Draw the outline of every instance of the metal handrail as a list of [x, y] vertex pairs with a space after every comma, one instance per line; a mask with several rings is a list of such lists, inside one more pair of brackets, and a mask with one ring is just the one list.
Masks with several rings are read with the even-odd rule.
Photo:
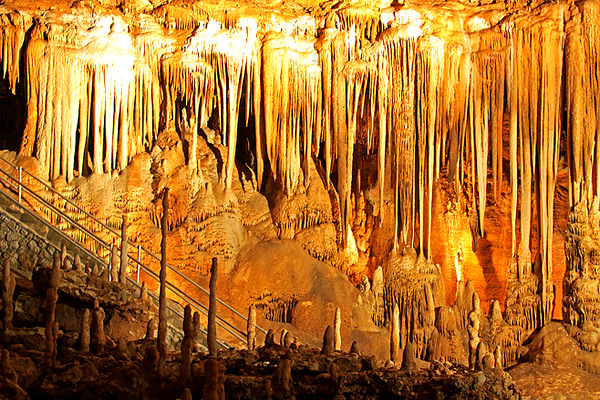
[[[105, 248], [110, 248], [110, 246], [76, 221], [66, 215], [28, 187], [21, 182], [15, 184], [1, 177], [0, 180], [6, 183], [10, 187], [14, 189], [18, 188], [20, 202], [21, 198], [21, 187], [41, 204], [67, 221], [72, 225], [93, 239]], [[185, 301], [202, 314], [207, 315], [207, 308], [197, 301], [184, 293], [181, 289], [167, 281], [167, 287], [176, 295]], [[217, 315], [217, 324], [239, 340], [244, 342], [245, 340], [243, 332], [228, 321]], [[130, 264], [129, 259], [133, 260], [138, 265], [138, 277], [140, 268], [152, 278], [159, 281], [157, 274], [139, 261], [128, 254], [128, 265]], [[204, 292], [208, 294], [206, 290], [172, 267], [169, 268]], [[37, 178], [26, 171], [31, 176], [65, 200], [67, 201], [77, 209], [82, 209], [46, 185]], [[88, 213], [82, 210], [87, 215], [91, 217], [114, 234], [117, 234]], [[245, 319], [240, 313], [230, 307], [219, 299], [219, 302], [240, 316]], [[72, 242], [74, 240], [59, 231], [62, 237]], [[8, 173], [0, 169], [9, 179], [16, 180]], [[14, 168], [17, 167], [0, 156], [1, 159]], [[159, 260], [155, 255], [148, 251], [147, 252], [151, 255]], [[20, 178], [22, 168], [18, 169]], [[86, 253], [90, 254], [89, 250], [85, 249]], [[49, 224], [42, 220], [45, 225]], [[138, 246], [138, 251], [142, 246]], [[38, 220], [42, 219], [36, 216]], [[82, 249], [82, 246], [77, 247]]]
[[[100, 225], [105, 229], [117, 236], [120, 235], [110, 227], [99, 220], [72, 201], [64, 196], [39, 178], [31, 173], [25, 169], [17, 166], [0, 155], [0, 160], [6, 163], [12, 167], [20, 173], [24, 172], [35, 180], [39, 183], [46, 189], [50, 191], [68, 203]], [[18, 186], [28, 187], [23, 184], [21, 179]], [[11, 176], [4, 171], [7, 176]], [[22, 179], [22, 176], [19, 177]]]
[[[174, 314], [181, 318], [183, 320], [185, 316], [177, 310], [173, 308], [167, 303], [166, 307]], [[217, 343], [222, 347], [226, 349], [231, 349], [232, 347], [227, 343], [222, 340], [217, 336]], [[128, 275], [127, 280], [141, 290], [141, 285]], [[148, 295], [158, 302], [160, 297], [152, 291], [148, 291]], [[198, 330], [206, 336], [208, 335], [208, 331], [200, 326]]]
[[[67, 216], [66, 216], [40, 196], [30, 190], [26, 185], [22, 185], [23, 189], [34, 196], [38, 202], [47, 207], [58, 215], [67, 219], [73, 225], [81, 229], [95, 240], [104, 246], [109, 247], [107, 244], [73, 220]], [[206, 315], [205, 307], [201, 306], [201, 304], [191, 298], [178, 288], [169, 282], [167, 282], [167, 286], [174, 294], [178, 295], [181, 299], [186, 301], [198, 311]], [[230, 324], [219, 316], [217, 317], [216, 323], [239, 340], [244, 341], [245, 339], [240, 335], [241, 331], [234, 326]], [[144, 271], [157, 281], [160, 281], [159, 277], [151, 270], [144, 266]], [[0, 176], [0, 180], [12, 187], [16, 186]], [[63, 238], [68, 240], [72, 239], [58, 230], [57, 230]], [[233, 331], [221, 323], [221, 320], [235, 330]], [[38, 220], [43, 220], [37, 217]], [[45, 225], [47, 225], [44, 220]]]
[[[22, 167], [18, 167], [14, 164], [7, 160], [1, 155], [0, 159], [15, 169], [19, 171], [19, 178], [21, 181], [21, 174], [24, 172], [33, 178], [45, 188], [53, 193], [101, 226], [106, 230], [121, 239], [120, 235], [110, 227], [99, 220], [50, 186]], [[207, 295], [210, 292], [172, 266], [167, 263], [167, 267], [183, 279]], [[217, 297], [217, 302], [245, 321], [247, 321], [247, 317], [242, 314]], [[147, 254], [160, 262], [161, 258], [144, 247], [127, 240], [127, 243], [139, 249], [137, 251], [143, 250]], [[79, 228], [96, 240], [96, 236], [78, 223], [74, 222]], [[145, 265], [127, 253], [128, 259], [133, 259], [140, 267]], [[28, 189], [28, 192], [34, 193], [19, 181], [19, 197], [20, 199], [21, 186]], [[225, 320], [223, 321], [243, 335], [243, 332]], [[256, 329], [265, 334], [268, 332], [256, 324]], [[58, 210], [56, 214], [71, 219]], [[8, 176], [14, 180], [9, 174], [3, 171]], [[104, 244], [108, 249], [110, 245]], [[53, 208], [55, 207], [49, 204], [47, 205]], [[37, 197], [41, 198], [39, 195], [35, 194]]]
[[[86, 256], [95, 261], [96, 264], [101, 266], [108, 270], [109, 268], [108, 264], [103, 260], [69, 236], [65, 234], [59, 229], [47, 221], [42, 218], [36, 213], [23, 206], [23, 205], [9, 196], [3, 194], [6, 198], [14, 204], [22, 208], [29, 215], [42, 224], [53, 231], [66, 241], [79, 250], [86, 254]], [[167, 303], [166, 307], [171, 312], [182, 319], [185, 317], [176, 309], [172, 307]], [[217, 343], [222, 347], [228, 349], [233, 348], [229, 344], [217, 337]], [[127, 280], [141, 290], [141, 285], [132, 278], [127, 275]], [[150, 290], [148, 292], [150, 297], [157, 301], [159, 298], [157, 294]], [[39, 237], [39, 236], [36, 232], [25, 225], [21, 224], [20, 225], [31, 233]], [[47, 241], [45, 242], [57, 251], [63, 250], [51, 242]], [[9, 185], [14, 187], [15, 186], [0, 175], [0, 180]], [[199, 329], [202, 334], [207, 335], [207, 331], [201, 327]], [[67, 257], [73, 259], [72, 255], [67, 254]], [[198, 311], [204, 311], [198, 308]]]
[[[176, 274], [185, 279], [194, 286], [203, 292], [208, 296], [210, 292], [196, 282], [192, 280], [187, 277], [182, 273], [175, 268], [171, 268]], [[237, 315], [247, 321], [247, 317], [246, 317], [221, 300], [222, 299], [216, 298], [217, 302], [218, 302]], [[255, 327], [261, 331], [261, 332], [266, 334], [268, 332], [261, 327], [257, 326]], [[160, 261], [159, 257], [148, 251], [149, 255]]]
[[[53, 205], [49, 203], [41, 196], [30, 189], [25, 185], [21, 184], [20, 187], [37, 200], [37, 201], [45, 206], [62, 218], [66, 219], [69, 222], [83, 232], [88, 236], [95, 240], [98, 244], [106, 248], [110, 248], [110, 245], [106, 244], [99, 238], [91, 232], [86, 228], [81, 225], [70, 217], [63, 213]], [[4, 179], [5, 178], [0, 177], [4, 182], [13, 187], [16, 185], [11, 183]]]
[[[167, 288], [184, 300], [194, 306], [200, 312], [204, 315], [208, 317], [208, 308], [193, 298], [188, 295], [180, 289], [171, 283], [172, 282], [167, 281]], [[238, 328], [234, 326], [226, 320], [219, 316], [217, 318], [216, 323], [224, 329], [229, 333], [234, 336], [241, 341], [246, 341], [246, 337], [240, 336], [244, 334]], [[140, 266], [142, 270], [153, 278], [158, 281], [160, 280], [158, 275], [153, 271], [149, 269], [142, 264]], [[227, 325], [236, 331], [232, 331], [224, 325]]]
[[[57, 234], [64, 240], [67, 241], [84, 253], [85, 253], [87, 257], [93, 259], [102, 265], [106, 265], [104, 261], [95, 254], [85, 247], [79, 243], [75, 241], [69, 236], [65, 234], [54, 226], [42, 218], [36, 213], [24, 207], [16, 201], [9, 196], [5, 195], [5, 197], [15, 204], [21, 206], [24, 211], [25, 211], [32, 217], [45, 226], [53, 230]], [[9, 185], [13, 185], [4, 178], [0, 176], [0, 181], [2, 181]], [[49, 242], [47, 243], [57, 250], [62, 250], [52, 243]], [[24, 227], [34, 233], [36, 236], [40, 236], [36, 232], [32, 231], [26, 227]], [[69, 254], [68, 256], [72, 258]]]

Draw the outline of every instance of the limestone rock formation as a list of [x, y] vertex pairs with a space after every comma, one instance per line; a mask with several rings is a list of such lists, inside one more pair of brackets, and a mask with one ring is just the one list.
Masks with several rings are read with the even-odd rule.
[[565, 274], [563, 294], [563, 316], [564, 320], [575, 326], [581, 327], [592, 325], [598, 325], [600, 321], [600, 260], [598, 254], [600, 243], [600, 212], [598, 208], [598, 199], [596, 197], [588, 209], [584, 203], [578, 203], [570, 214], [569, 219], [565, 251], [567, 258], [567, 270]]
[[[211, 359], [194, 360], [193, 344], [201, 323], [186, 308], [182, 356], [185, 386], [205, 374], [204, 397], [221, 398], [224, 378], [217, 349], [216, 292], [238, 310], [249, 310], [245, 340], [252, 358], [257, 336], [268, 330], [261, 358], [282, 351], [273, 338], [278, 331], [283, 347], [316, 346], [335, 312], [334, 328], [327, 330], [322, 359], [334, 357], [345, 343], [361, 343], [361, 351], [415, 369], [425, 359], [441, 369], [468, 366], [503, 376], [501, 369], [519, 362], [571, 358], [569, 365], [596, 373], [600, 331], [600, 75], [600, 4], [599, 0], [412, 2], [221, 1], [145, 0], [56, 1], [52, 3], [6, 0], [0, 8], [0, 54], [4, 75], [0, 88], [0, 123], [10, 120], [11, 130], [0, 139], [2, 179], [0, 256], [20, 271], [14, 278], [5, 264], [2, 289], [3, 335], [9, 340], [36, 341], [8, 328], [45, 325], [44, 362], [55, 366], [58, 346], [68, 346], [78, 335], [85, 352], [90, 318], [92, 347], [103, 357], [118, 342], [122, 356], [136, 338], [154, 339], [154, 321], [159, 321], [156, 349], [147, 346], [138, 353], [168, 383], [167, 336], [177, 329], [167, 315], [167, 303], [182, 312], [167, 290], [167, 277], [193, 298], [207, 297], [195, 284], [210, 284], [207, 344]], [[84, 274], [79, 254], [71, 258], [61, 240], [52, 261], [51, 233], [25, 233], [14, 221], [28, 219], [17, 203], [21, 202], [79, 243], [92, 255]], [[292, 359], [285, 357], [272, 379], [254, 384], [269, 395], [291, 397]], [[153, 272], [141, 272], [140, 302], [126, 285], [129, 260], [135, 252], [128, 240], [138, 247], [138, 261]], [[154, 319], [150, 290], [159, 289], [159, 319]], [[338, 366], [313, 369], [333, 375], [346, 373]], [[29, 281], [33, 282], [16, 292], [14, 280]], [[301, 371], [310, 369], [302, 358], [293, 362]], [[337, 378], [335, 388], [330, 397], [344, 395]], [[383, 382], [394, 381], [392, 370], [381, 374]], [[255, 362], [247, 368], [264, 372], [266, 365]], [[173, 272], [170, 266], [191, 276], [190, 282]], [[228, 308], [224, 318], [244, 320]], [[63, 367], [77, 376], [83, 365]], [[148, 277], [160, 273], [160, 288]], [[136, 357], [123, 356], [120, 361], [135, 364]], [[364, 357], [365, 371], [376, 369]], [[42, 317], [34, 307], [45, 303]]]
[[1, 289], [2, 293], [2, 305], [3, 309], [2, 320], [2, 332], [12, 327], [12, 321], [14, 309], [13, 299], [15, 287], [16, 284], [14, 275], [11, 270], [10, 266], [10, 262], [7, 257], [3, 262], [3, 276]]

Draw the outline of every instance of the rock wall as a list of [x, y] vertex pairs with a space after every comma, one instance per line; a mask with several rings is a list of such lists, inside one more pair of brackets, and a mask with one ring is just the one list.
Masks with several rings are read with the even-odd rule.
[[8, 216], [3, 212], [0, 212], [0, 257], [4, 258], [8, 258], [13, 265], [19, 264], [23, 266], [23, 270], [30, 274], [35, 266], [40, 264], [52, 265], [52, 256], [55, 250], [50, 244], [41, 237], [26, 229], [20, 225], [12, 218]]

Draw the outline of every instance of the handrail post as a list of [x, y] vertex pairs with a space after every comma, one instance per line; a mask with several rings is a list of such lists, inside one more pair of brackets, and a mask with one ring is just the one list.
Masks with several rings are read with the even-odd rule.
[[126, 284], [126, 280], [128, 263], [128, 246], [127, 233], [128, 223], [127, 214], [123, 214], [122, 218], [121, 237], [121, 246], [119, 280], [122, 284]]
[[110, 246], [109, 258], [108, 263], [108, 281], [111, 282], [112, 280], [112, 268], [114, 267], [112, 264], [113, 245], [112, 243]]
[[19, 172], [19, 176], [18, 195], [18, 200], [19, 204], [21, 203], [22, 195], [22, 190], [21, 186], [22, 182], [22, 166], [19, 166], [18, 170]]
[[140, 271], [141, 253], [141, 245], [138, 245], [137, 262], [136, 281], [139, 285], [140, 277]]

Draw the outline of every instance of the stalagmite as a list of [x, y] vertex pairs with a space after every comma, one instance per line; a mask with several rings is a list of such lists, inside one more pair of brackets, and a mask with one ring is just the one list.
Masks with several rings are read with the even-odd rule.
[[196, 310], [193, 315], [192, 326], [192, 337], [193, 341], [192, 346], [192, 351], [195, 352], [199, 352], [200, 350], [199, 336], [201, 327], [200, 318], [200, 313]]
[[337, 307], [336, 310], [334, 322], [334, 350], [339, 351], [341, 351], [342, 344], [341, 341], [341, 312], [339, 307]]
[[127, 340], [123, 337], [121, 337], [117, 339], [117, 346], [116, 346], [118, 354], [118, 357], [123, 360], [127, 360], [131, 357], [130, 356], [128, 349], [128, 345]]
[[281, 333], [280, 337], [280, 341], [279, 342], [281, 346], [284, 346], [284, 341], [285, 337], [288, 333], [287, 329], [284, 328]]
[[119, 278], [119, 282], [123, 284], [127, 283], [128, 256], [128, 238], [127, 233], [128, 223], [127, 216], [125, 213], [122, 217], [121, 242], [120, 257]]
[[83, 267], [79, 254], [75, 254], [74, 259], [73, 266], [73, 270], [79, 272], [83, 271]]
[[103, 353], [106, 343], [106, 338], [104, 328], [105, 311], [99, 305], [98, 300], [94, 300], [94, 307], [91, 313], [91, 346], [94, 353], [99, 354]]
[[252, 351], [254, 348], [256, 336], [256, 308], [254, 302], [249, 308], [249, 312], [247, 322], [247, 348]]
[[353, 342], [350, 348], [350, 353], [352, 354], [361, 355], [359, 345], [357, 341], [353, 341]]
[[294, 342], [293, 343], [294, 338], [292, 338], [292, 336], [290, 332], [287, 332], [283, 340], [283, 341], [282, 345], [287, 348], [291, 348], [291, 347]]
[[321, 354], [325, 355], [329, 355], [333, 352], [334, 348], [334, 332], [333, 328], [330, 324], [326, 329], [323, 338], [323, 343], [321, 351]]
[[168, 326], [167, 317], [166, 281], [167, 275], [167, 245], [168, 223], [169, 197], [169, 188], [164, 188], [162, 203], [163, 211], [161, 226], [162, 235], [161, 242], [161, 261], [160, 276], [159, 303], [158, 318], [159, 316], [158, 328], [157, 347], [159, 355], [157, 366], [157, 372], [160, 379], [165, 379], [166, 351], [166, 339]]
[[148, 302], [149, 298], [147, 289], [147, 285], [146, 281], [143, 281], [140, 290], [140, 294], [139, 299], [143, 302]]
[[469, 366], [471, 369], [475, 368], [477, 352], [477, 349], [480, 342], [479, 332], [480, 326], [480, 321], [478, 313], [473, 310], [469, 315], [469, 324], [467, 328], [468, 333], [469, 337]]
[[488, 353], [483, 357], [481, 365], [481, 369], [486, 372], [490, 372], [495, 366], [495, 362], [494, 355], [490, 353]]
[[394, 305], [392, 319], [391, 329], [390, 350], [390, 358], [393, 363], [399, 366], [401, 362], [401, 358], [400, 329], [400, 313], [399, 308], [397, 303]]
[[1, 328], [3, 332], [5, 332], [12, 327], [13, 311], [14, 310], [13, 299], [16, 283], [15, 277], [11, 270], [9, 258], [5, 258], [3, 262], [3, 266], [2, 295], [2, 301], [3, 311]]
[[217, 307], [216, 294], [216, 287], [218, 268], [217, 258], [216, 257], [212, 259], [212, 264], [210, 272], [209, 293], [209, 303], [207, 329], [207, 346], [210, 356], [217, 357], [217, 345], [216, 322]]
[[269, 329], [266, 334], [265, 336], [264, 347], [271, 347], [275, 344], [275, 340], [274, 333], [272, 329]]
[[180, 400], [193, 400], [192, 393], [189, 388], [184, 388], [180, 396]]
[[490, 309], [489, 316], [490, 324], [493, 334], [497, 333], [501, 326], [504, 322], [499, 302], [496, 300], [492, 300], [490, 303]]
[[52, 348], [51, 362], [52, 368], [56, 368], [58, 365], [57, 356], [58, 358], [58, 348], [59, 330], [59, 326], [58, 322], [54, 322], [52, 325], [52, 341], [53, 339]]
[[61, 259], [60, 257], [61, 268], [64, 272], [65, 271], [69, 268], [66, 267], [68, 266], [67, 262], [68, 256], [66, 247], [63, 244], [61, 251]]
[[285, 354], [280, 361], [274, 374], [272, 380], [273, 387], [279, 394], [278, 398], [285, 399], [290, 399], [293, 394], [293, 381], [291, 376], [293, 363], [293, 352], [289, 349]]
[[110, 277], [110, 281], [115, 283], [119, 281], [119, 258], [117, 253], [117, 249], [116, 245], [113, 244], [111, 247], [110, 256], [110, 272], [109, 270]]
[[215, 356], [209, 356], [204, 363], [204, 369], [205, 381], [203, 391], [203, 400], [224, 400], [223, 377], [222, 379], [219, 363]]
[[380, 265], [373, 273], [373, 278], [372, 291], [375, 299], [374, 312], [374, 321], [378, 326], [382, 326], [384, 321], [384, 283], [383, 270]]
[[54, 328], [56, 305], [58, 298], [58, 288], [61, 283], [61, 266], [60, 253], [55, 251], [53, 259], [53, 264], [49, 278], [48, 287], [46, 291], [45, 308], [45, 330], [46, 344], [44, 356], [44, 367], [56, 367], [56, 358], [55, 354], [56, 350], [56, 341], [57, 339], [54, 335]]
[[416, 361], [413, 347], [410, 341], [408, 341], [405, 347], [403, 352], [402, 363], [402, 369], [413, 370], [418, 369]]
[[155, 338], [155, 333], [158, 328], [158, 323], [156, 319], [151, 317], [147, 324], [145, 338], [145, 340], [154, 340]]
[[500, 369], [504, 369], [503, 360], [504, 362], [502, 352], [500, 346], [496, 346], [496, 348], [494, 351], [495, 362], [495, 366]]
[[486, 343], [482, 341], [480, 341], [478, 345], [476, 350], [475, 369], [479, 371], [483, 369], [483, 361], [484, 357], [488, 354]]
[[191, 382], [191, 369], [193, 337], [192, 312], [190, 304], [188, 304], [184, 309], [183, 329], [184, 335], [181, 346], [181, 354], [180, 377], [179, 376], [180, 382], [185, 385]]
[[81, 325], [79, 340], [80, 350], [82, 353], [86, 353], [90, 351], [91, 323], [91, 315], [90, 310], [86, 308], [83, 315]]

